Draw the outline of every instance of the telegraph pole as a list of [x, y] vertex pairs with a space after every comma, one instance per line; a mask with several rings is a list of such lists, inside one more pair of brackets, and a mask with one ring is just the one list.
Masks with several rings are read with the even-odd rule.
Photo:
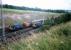
[[1, 7], [1, 16], [2, 28], [2, 37], [3, 43], [7, 44], [6, 43], [6, 39], [5, 34], [5, 24], [3, 12], [2, 10], [3, 10], [2, 0], [0, 1]]
[[43, 15], [43, 23], [44, 25], [44, 20], [45, 20]]
[[2, 27], [1, 25], [2, 29], [2, 36], [1, 39], [2, 37], [2, 42], [5, 46], [5, 48], [6, 46], [8, 50], [12, 50], [8, 47], [8, 44], [6, 39], [5, 28], [5, 19], [3, 13], [3, 9], [2, 0], [0, 2], [1, 6], [0, 4], [1, 10], [1, 17], [0, 15], [1, 19]]

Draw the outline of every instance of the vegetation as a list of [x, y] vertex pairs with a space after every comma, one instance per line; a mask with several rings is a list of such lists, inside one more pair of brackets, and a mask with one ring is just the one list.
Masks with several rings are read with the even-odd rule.
[[[22, 38], [21, 40], [9, 44], [8, 46], [11, 50], [23, 50], [24, 49], [24, 50], [71, 50], [71, 47], [70, 46], [71, 46], [71, 21], [70, 21], [71, 20], [71, 17], [70, 14], [63, 14], [63, 15], [61, 15], [60, 17], [57, 17], [57, 18], [51, 18], [49, 20], [45, 22], [45, 26], [42, 27], [46, 27], [44, 28], [45, 31], [42, 32], [40, 31], [40, 32], [38, 32], [38, 34], [35, 33], [32, 33], [32, 35], [25, 38]], [[48, 31], [46, 28], [50, 28]], [[55, 21], [55, 19], [58, 19]], [[55, 21], [55, 22], [52, 22], [52, 21]], [[56, 21], [58, 21], [57, 23]], [[51, 19], [53, 19], [51, 20]], [[48, 22], [49, 21], [49, 23]], [[48, 27], [48, 26], [50, 26]], [[51, 27], [51, 26], [53, 26]], [[67, 16], [68, 16], [68, 17]]]
[[53, 15], [50, 19], [48, 16], [48, 19], [44, 21], [44, 25], [41, 29], [40, 27], [40, 31], [44, 30], [43, 31], [50, 28], [51, 27], [55, 25], [59, 25], [58, 24], [67, 22], [71, 20], [71, 13], [65, 13], [57, 17], [53, 17]]
[[2, 6], [4, 7], [3, 8], [15, 9], [22, 10], [28, 10], [39, 11], [48, 12], [61, 13], [65, 13], [69, 11], [67, 10], [54, 10], [48, 9], [48, 10], [37, 8], [31, 8], [22, 6], [22, 7], [11, 5], [6, 4]]
[[22, 49], [27, 50], [71, 50], [71, 46], [70, 48], [71, 44], [71, 33], [70, 35], [71, 31], [71, 22], [69, 22], [67, 23], [58, 25], [58, 26], [51, 27], [50, 30], [47, 31], [46, 29], [46, 31], [41, 33], [40, 31], [38, 34], [32, 34], [32, 36], [30, 36], [24, 39], [24, 38], [19, 41], [11, 43], [10, 43], [8, 47], [13, 50], [24, 50]]
[[[65, 13], [60, 16], [56, 17], [51, 16], [53, 17], [48, 17], [44, 24], [44, 26], [40, 29], [38, 33], [32, 33], [32, 35], [25, 38], [22, 38], [18, 40], [20, 41], [15, 41], [11, 43], [10, 43], [6, 46], [10, 49], [8, 50], [12, 49], [10, 50], [71, 50], [71, 20], [70, 22], [71, 18], [71, 14], [69, 13]], [[44, 32], [41, 32], [42, 31]]]
[[[14, 13], [18, 14], [29, 13], [32, 11], [28, 10], [20, 10], [14, 9], [2, 8], [3, 14], [9, 14], [7, 13], [13, 14]], [[1, 12], [1, 8], [0, 10]]]

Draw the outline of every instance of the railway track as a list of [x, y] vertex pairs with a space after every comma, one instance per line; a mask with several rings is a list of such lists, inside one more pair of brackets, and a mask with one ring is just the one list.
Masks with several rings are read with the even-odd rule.
[[[31, 27], [30, 28], [24, 29], [17, 31], [9, 33], [5, 33], [5, 36], [8, 42], [9, 40], [11, 42], [19, 39], [23, 37], [25, 38], [26, 37], [32, 34], [31, 33], [31, 32], [35, 32], [40, 28], [35, 28], [35, 29]], [[0, 42], [2, 40], [2, 36], [0, 36]]]

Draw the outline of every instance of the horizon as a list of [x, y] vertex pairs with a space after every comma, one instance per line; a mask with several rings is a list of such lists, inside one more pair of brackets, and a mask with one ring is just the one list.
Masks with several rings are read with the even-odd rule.
[[[71, 5], [70, 7], [71, 3], [71, 0], [66, 1], [68, 0], [35, 0], [37, 1], [33, 0], [2, 0], [2, 3], [5, 4], [17, 6], [23, 6], [27, 7], [34, 8], [46, 9], [50, 9], [57, 10], [57, 9], [62, 10], [71, 10]], [[38, 3], [38, 4], [37, 5], [37, 3]]]

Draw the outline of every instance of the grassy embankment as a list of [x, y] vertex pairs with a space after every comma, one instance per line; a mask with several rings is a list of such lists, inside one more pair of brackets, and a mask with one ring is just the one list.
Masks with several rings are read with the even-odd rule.
[[[56, 20], [52, 18], [46, 21], [45, 21], [45, 26], [42, 28], [42, 30], [46, 30], [42, 32], [38, 32], [38, 34], [35, 33], [32, 33], [32, 35], [27, 37], [27, 38], [24, 39], [24, 38], [20, 39], [20, 40], [12, 43], [9, 43], [9, 45], [8, 46], [11, 50], [71, 50], [71, 21], [70, 22], [69, 21], [65, 21], [68, 20], [66, 17], [65, 17], [66, 15], [65, 14], [63, 18], [62, 17], [58, 18]], [[48, 22], [48, 21], [50, 21]], [[55, 21], [53, 22], [53, 21]], [[70, 18], [69, 19], [70, 19]], [[61, 23], [61, 24], [60, 23]], [[50, 29], [49, 29], [50, 28]], [[49, 29], [49, 30], [48, 29]]]
[[[32, 35], [24, 39], [23, 37], [20, 41], [16, 42], [10, 43], [8, 47], [13, 50], [71, 50], [71, 21], [67, 21], [70, 20], [65, 17], [67, 15], [65, 15], [59, 18], [57, 18], [59, 21], [53, 23], [53, 22], [50, 23], [50, 27], [51, 25], [52, 27], [51, 26], [49, 30], [45, 29], [43, 30], [46, 30], [42, 32], [38, 32], [38, 34], [36, 34], [32, 33]], [[69, 17], [68, 16], [68, 18], [69, 18]], [[60, 23], [61, 23], [61, 24], [60, 25]], [[46, 27], [45, 26], [45, 28], [46, 28]]]
[[32, 33], [33, 34], [25, 39], [24, 38], [17, 42], [14, 42], [10, 44], [9, 45], [8, 47], [13, 50], [71, 50], [71, 22], [69, 22], [67, 23], [58, 25], [58, 26], [51, 27], [50, 30], [46, 30], [46, 31], [41, 33], [40, 31], [38, 34], [34, 34]]
[[8, 47], [12, 50], [71, 50], [71, 21], [69, 22], [68, 22], [64, 24], [63, 23], [57, 26], [51, 27], [50, 30], [46, 30], [46, 31], [41, 33], [40, 31], [38, 34], [35, 34], [31, 33], [33, 34], [25, 39], [23, 37], [21, 40], [11, 43], [10, 43]]

